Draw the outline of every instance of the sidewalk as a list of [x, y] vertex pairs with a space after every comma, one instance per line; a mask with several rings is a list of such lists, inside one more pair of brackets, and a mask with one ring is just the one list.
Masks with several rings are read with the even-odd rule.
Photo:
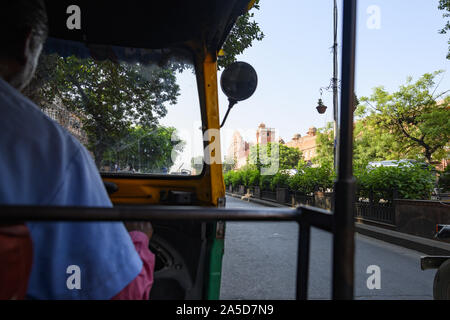
[[[450, 243], [443, 242], [425, 238], [399, 232], [366, 224], [355, 222], [355, 231], [360, 234], [381, 240], [393, 244], [414, 250], [421, 252], [427, 255], [450, 255]], [[258, 204], [270, 207], [287, 207], [287, 205], [283, 205], [279, 203], [267, 200], [250, 198], [249, 201]], [[226, 192], [227, 196], [241, 199], [241, 195], [233, 194]]]

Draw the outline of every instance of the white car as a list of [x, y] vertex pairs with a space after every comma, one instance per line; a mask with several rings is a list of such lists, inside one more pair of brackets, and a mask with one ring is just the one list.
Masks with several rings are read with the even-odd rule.
[[403, 164], [408, 167], [412, 166], [415, 164], [422, 164], [424, 168], [429, 166], [427, 163], [416, 160], [404, 159], [400, 159], [402, 160], [391, 160], [377, 161], [369, 162], [369, 163], [366, 168], [371, 169], [382, 166], [387, 167], [396, 167], [400, 165], [401, 164]]

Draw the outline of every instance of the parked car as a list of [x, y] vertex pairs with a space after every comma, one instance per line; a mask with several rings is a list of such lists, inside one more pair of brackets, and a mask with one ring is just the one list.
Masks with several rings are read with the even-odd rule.
[[423, 168], [430, 168], [431, 166], [427, 163], [422, 161], [407, 159], [403, 159], [399, 160], [389, 160], [377, 161], [369, 162], [366, 168], [368, 169], [372, 169], [378, 167], [384, 166], [385, 167], [397, 167], [401, 165], [405, 166], [410, 167], [416, 164], [421, 164]]

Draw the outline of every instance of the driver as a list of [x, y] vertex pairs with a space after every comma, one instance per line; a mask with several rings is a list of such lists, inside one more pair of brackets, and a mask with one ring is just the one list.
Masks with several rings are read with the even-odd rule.
[[[0, 5], [0, 38], [2, 42], [0, 49], [0, 127], [2, 131], [0, 138], [0, 205], [78, 206], [105, 207], [112, 206], [94, 162], [87, 150], [68, 132], [48, 117], [33, 103], [20, 93], [32, 78], [47, 34], [47, 20], [44, 2], [40, 0], [1, 0]], [[155, 258], [148, 248], [148, 241], [152, 234], [151, 223], [135, 223], [128, 225], [129, 233], [122, 222], [31, 222], [26, 224], [32, 241], [32, 265], [26, 293], [30, 299], [148, 299], [153, 280]], [[3, 250], [5, 238], [0, 236], [0, 272], [12, 271], [30, 260], [31, 250], [26, 238], [27, 231], [21, 226], [20, 240], [13, 245], [25, 248], [21, 251], [25, 256], [5, 259], [12, 251]], [[13, 265], [4, 265], [8, 261], [15, 261]], [[20, 290], [25, 283], [17, 283]], [[13, 295], [8, 298], [16, 298], [21, 296]], [[9, 231], [7, 239], [12, 239]]]

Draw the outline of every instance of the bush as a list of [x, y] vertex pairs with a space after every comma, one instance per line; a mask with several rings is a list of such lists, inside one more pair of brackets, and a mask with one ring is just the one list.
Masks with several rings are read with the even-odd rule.
[[224, 176], [225, 183], [226, 185], [230, 185], [230, 184], [235, 188], [240, 185], [242, 184], [242, 176], [240, 171], [228, 171]]
[[242, 168], [238, 171], [241, 173], [242, 180], [242, 184], [246, 186], [246, 187], [255, 186], [259, 185], [260, 176], [260, 172], [259, 171], [256, 167], [255, 165], [247, 165]]
[[298, 173], [291, 178], [289, 182], [289, 186], [291, 190], [298, 191], [305, 194], [309, 194], [318, 191], [326, 191], [326, 189], [333, 187], [334, 179], [334, 171], [331, 167], [327, 165], [320, 167], [309, 167], [301, 163], [298, 168]]
[[[413, 166], [409, 166], [401, 164], [397, 167], [379, 167], [368, 169], [361, 167], [355, 168], [355, 175], [357, 182], [357, 193], [359, 197], [368, 198], [371, 192], [375, 201], [392, 199], [394, 190], [396, 190], [398, 198], [407, 199], [429, 199], [433, 188], [435, 179], [430, 169], [424, 168], [419, 163]], [[261, 175], [258, 169], [253, 165], [248, 165], [237, 171], [230, 171], [224, 174], [224, 179], [227, 186], [231, 185], [235, 188], [240, 185], [244, 185], [247, 187], [259, 185], [262, 190], [269, 190], [273, 191], [277, 188], [286, 188], [306, 194], [310, 194], [316, 191], [325, 191], [333, 186], [335, 178], [335, 174], [331, 165], [326, 165], [314, 168], [308, 166], [302, 161], [298, 167], [298, 173], [291, 177], [287, 172], [280, 171], [274, 175]], [[439, 184], [443, 188], [448, 188], [449, 174], [450, 170], [448, 168], [441, 176]]]
[[225, 186], [228, 187], [231, 183], [231, 172], [233, 171], [229, 171], [223, 174]]
[[269, 190], [273, 191], [272, 184], [273, 175], [261, 175], [260, 178], [260, 186], [261, 190]]
[[401, 164], [396, 167], [386, 167], [382, 166], [370, 169], [360, 170], [354, 173], [357, 179], [358, 196], [368, 198], [371, 191], [376, 202], [382, 199], [387, 200], [392, 199], [394, 190], [396, 190], [399, 198], [404, 199], [429, 199], [434, 185], [434, 178], [430, 168], [424, 168], [419, 164], [408, 166]]
[[260, 182], [260, 172], [258, 169], [254, 168], [249, 173], [249, 177], [248, 182], [249, 186], [259, 186]]
[[281, 172], [279, 172], [272, 176], [271, 175], [271, 179], [270, 186], [271, 190], [275, 190], [277, 188], [285, 188], [289, 187], [289, 182], [290, 178], [289, 174]]
[[256, 168], [256, 166], [249, 165], [244, 167], [240, 170], [234, 171], [229, 171], [224, 174], [224, 182], [227, 187], [231, 184], [234, 188], [240, 185], [243, 185], [247, 187], [252, 186], [260, 186], [260, 172]]

